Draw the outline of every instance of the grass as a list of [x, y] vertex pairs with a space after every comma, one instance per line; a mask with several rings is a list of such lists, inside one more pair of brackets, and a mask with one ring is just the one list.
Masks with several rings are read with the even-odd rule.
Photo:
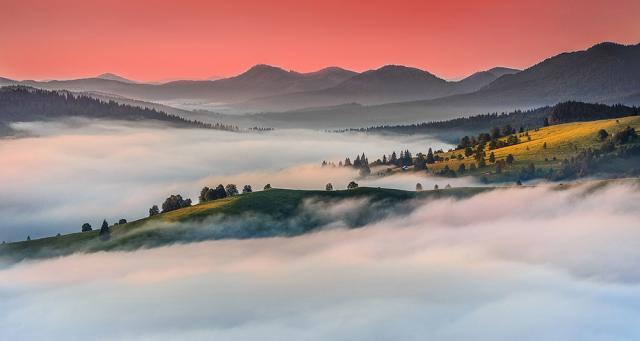
[[97, 230], [11, 243], [0, 245], [0, 259], [15, 261], [28, 258], [42, 258], [67, 255], [78, 252], [92, 252], [114, 250], [133, 250], [141, 248], [212, 239], [235, 238], [251, 238], [277, 236], [292, 236], [308, 232], [324, 225], [329, 222], [301, 209], [305, 200], [313, 200], [326, 203], [347, 199], [369, 199], [368, 207], [358, 212], [346, 223], [353, 227], [361, 226], [372, 220], [383, 218], [385, 209], [393, 206], [395, 211], [411, 208], [406, 204], [410, 199], [423, 198], [465, 198], [487, 190], [490, 188], [457, 188], [417, 192], [378, 188], [359, 188], [354, 190], [332, 191], [317, 191], [278, 189], [249, 193], [208, 202], [111, 227], [110, 240], [101, 240]]
[[[618, 119], [612, 119], [554, 125], [528, 131], [529, 139], [522, 133], [517, 135], [521, 141], [519, 144], [486, 151], [486, 162], [489, 167], [478, 169], [474, 172], [466, 173], [470, 175], [482, 175], [495, 169], [488, 161], [489, 152], [493, 152], [497, 160], [506, 159], [507, 155], [512, 154], [515, 159], [513, 167], [517, 168], [532, 163], [539, 169], [558, 168], [563, 159], [568, 159], [576, 155], [581, 151], [590, 148], [595, 149], [600, 148], [603, 142], [598, 139], [597, 134], [600, 129], [605, 129], [611, 136], [629, 126], [640, 130], [640, 116], [631, 116]], [[429, 165], [431, 170], [438, 171], [447, 165], [450, 169], [457, 170], [460, 165], [464, 163], [468, 171], [471, 164], [476, 162], [473, 156], [466, 157], [462, 160], [458, 160], [454, 157], [460, 154], [464, 155], [462, 150], [437, 154], [450, 160]]]

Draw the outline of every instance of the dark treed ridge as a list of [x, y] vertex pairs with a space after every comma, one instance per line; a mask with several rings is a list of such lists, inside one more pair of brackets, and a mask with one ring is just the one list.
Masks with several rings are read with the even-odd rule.
[[[14, 122], [44, 121], [63, 118], [74, 117], [136, 121], [145, 121], [152, 120], [161, 121], [179, 127], [187, 127], [235, 131], [239, 129], [235, 126], [217, 123], [213, 124], [187, 119], [153, 109], [137, 107], [118, 103], [114, 101], [104, 101], [87, 96], [73, 93], [68, 91], [51, 91], [22, 86], [9, 86], [0, 88], [0, 125], [4, 125], [6, 131], [9, 123]], [[4, 131], [0, 128], [0, 133]]]

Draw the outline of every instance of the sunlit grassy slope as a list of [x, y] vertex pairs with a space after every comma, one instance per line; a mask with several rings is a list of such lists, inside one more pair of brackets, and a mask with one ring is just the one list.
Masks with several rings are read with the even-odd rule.
[[240, 195], [201, 204], [111, 227], [111, 235], [109, 240], [100, 240], [97, 230], [92, 231], [4, 244], [0, 246], [0, 259], [17, 260], [27, 258], [39, 258], [65, 255], [77, 252], [91, 252], [111, 250], [125, 250], [212, 239], [231, 238], [251, 238], [298, 235], [322, 226], [330, 221], [324, 220], [322, 212], [310, 212], [301, 208], [306, 200], [328, 203], [344, 199], [367, 199], [366, 208], [355, 214], [345, 223], [349, 226], [356, 227], [384, 217], [385, 208], [394, 207], [394, 211], [409, 209], [408, 200], [416, 198], [458, 198], [467, 197], [489, 189], [487, 188], [457, 188], [435, 191], [416, 192], [377, 188], [359, 188], [354, 190], [334, 191], [315, 191], [276, 189]]
[[[528, 132], [530, 140], [523, 134], [518, 134], [521, 143], [493, 150], [496, 160], [505, 159], [510, 153], [515, 157], [515, 166], [533, 163], [538, 167], [551, 167], [558, 166], [563, 159], [567, 159], [588, 148], [597, 149], [603, 144], [597, 137], [598, 130], [604, 129], [611, 135], [629, 126], [638, 129], [640, 128], [640, 116], [631, 116], [618, 119], [612, 119], [584, 122], [579, 122], [555, 125], [532, 130]], [[468, 170], [471, 163], [476, 163], [472, 155], [461, 160], [451, 158], [460, 154], [464, 155], [462, 150], [451, 151], [440, 155], [451, 160], [429, 165], [432, 170], [441, 170], [447, 164], [452, 170], [457, 170], [460, 164], [464, 163]], [[476, 173], [486, 172], [490, 169], [478, 169]], [[487, 150], [487, 164], [489, 164], [488, 157], [491, 151]]]

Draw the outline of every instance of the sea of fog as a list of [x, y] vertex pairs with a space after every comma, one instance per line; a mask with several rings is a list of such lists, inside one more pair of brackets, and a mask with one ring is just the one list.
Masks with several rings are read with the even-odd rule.
[[[504, 188], [461, 200], [444, 199], [420, 202], [411, 213], [394, 216], [358, 229], [345, 229], [338, 217], [323, 231], [298, 237], [213, 241], [136, 251], [85, 254], [0, 267], [0, 340], [13, 340], [339, 340], [637, 340], [640, 336], [640, 213], [640, 187], [621, 183], [599, 188], [579, 186], [561, 192], [543, 185], [533, 188]], [[167, 140], [167, 133], [150, 132], [104, 133], [102, 150], [109, 149], [113, 152], [93, 152], [96, 146], [69, 136], [59, 137], [71, 145], [79, 164], [90, 158], [77, 150], [84, 148], [98, 160], [109, 154], [108, 163], [121, 159], [131, 160], [149, 153], [160, 159], [163, 153], [149, 151], [141, 141]], [[299, 133], [298, 141], [263, 136], [250, 138], [254, 150], [255, 139], [274, 139], [274, 143], [291, 144], [291, 154], [321, 153], [299, 145], [315, 139], [325, 141], [326, 135]], [[360, 147], [358, 140], [337, 142], [337, 137], [326, 140], [324, 152], [331, 155], [331, 148]], [[205, 150], [217, 144], [191, 136], [192, 132], [180, 136]], [[122, 139], [135, 141], [140, 151], [117, 151]], [[338, 211], [353, 204], [347, 200], [326, 211]], [[157, 143], [157, 148], [173, 148], [170, 143]], [[265, 161], [257, 152], [244, 155]], [[47, 144], [60, 147], [53, 136]], [[166, 172], [157, 179], [171, 178]], [[178, 155], [186, 161], [194, 156]], [[154, 166], [165, 165], [156, 159]]]
[[[247, 183], [257, 190], [269, 183], [274, 187], [304, 189], [324, 189], [325, 184], [331, 182], [337, 190], [345, 188], [348, 182], [359, 177], [355, 171], [342, 168], [320, 168], [321, 160], [338, 161], [365, 152], [371, 161], [395, 150], [426, 151], [428, 147], [449, 148], [447, 144], [425, 137], [386, 137], [357, 134], [342, 134], [303, 130], [281, 130], [259, 133], [239, 133], [210, 130], [142, 127], [113, 122], [93, 121], [76, 121], [63, 123], [20, 123], [13, 127], [35, 137], [0, 140], [0, 217], [0, 240], [11, 241], [79, 231], [82, 224], [88, 222], [97, 228], [104, 218], [113, 223], [121, 218], [132, 220], [147, 216], [148, 208], [172, 194], [180, 194], [196, 202], [200, 189], [204, 186], [234, 183], [240, 188]], [[361, 186], [387, 187], [411, 190], [419, 181], [428, 189], [435, 184], [469, 185], [474, 183], [468, 179], [454, 179], [447, 181], [414, 174], [358, 181]]]

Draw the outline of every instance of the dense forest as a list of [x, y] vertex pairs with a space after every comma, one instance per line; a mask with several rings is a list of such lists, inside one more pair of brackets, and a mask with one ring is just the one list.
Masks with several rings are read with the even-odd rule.
[[187, 127], [236, 131], [237, 127], [218, 123], [212, 124], [187, 119], [152, 109], [127, 105], [112, 101], [104, 101], [87, 96], [64, 91], [50, 91], [21, 86], [0, 87], [0, 134], [10, 132], [8, 123], [15, 122], [44, 121], [73, 117], [82, 117], [86, 118], [135, 121], [160, 121], [178, 127]]
[[624, 105], [618, 104], [612, 106], [603, 104], [578, 102], [574, 101], [570, 101], [566, 102], [560, 103], [553, 107], [553, 109], [548, 118], [548, 124], [557, 124], [584, 121], [590, 121], [604, 119], [620, 118], [621, 117], [638, 115], [639, 111], [639, 107], [629, 107]]
[[490, 113], [441, 121], [426, 122], [406, 125], [384, 125], [365, 128], [350, 129], [341, 131], [350, 131], [372, 133], [418, 134], [425, 133], [437, 135], [446, 132], [454, 132], [462, 135], [467, 134], [475, 134], [487, 131], [495, 127], [510, 126], [527, 130], [538, 128], [545, 125], [623, 117], [639, 114], [639, 107], [630, 107], [618, 104], [613, 106], [602, 104], [598, 104], [570, 101], [557, 104], [553, 107], [548, 106], [527, 110], [518, 110], [506, 113]]

